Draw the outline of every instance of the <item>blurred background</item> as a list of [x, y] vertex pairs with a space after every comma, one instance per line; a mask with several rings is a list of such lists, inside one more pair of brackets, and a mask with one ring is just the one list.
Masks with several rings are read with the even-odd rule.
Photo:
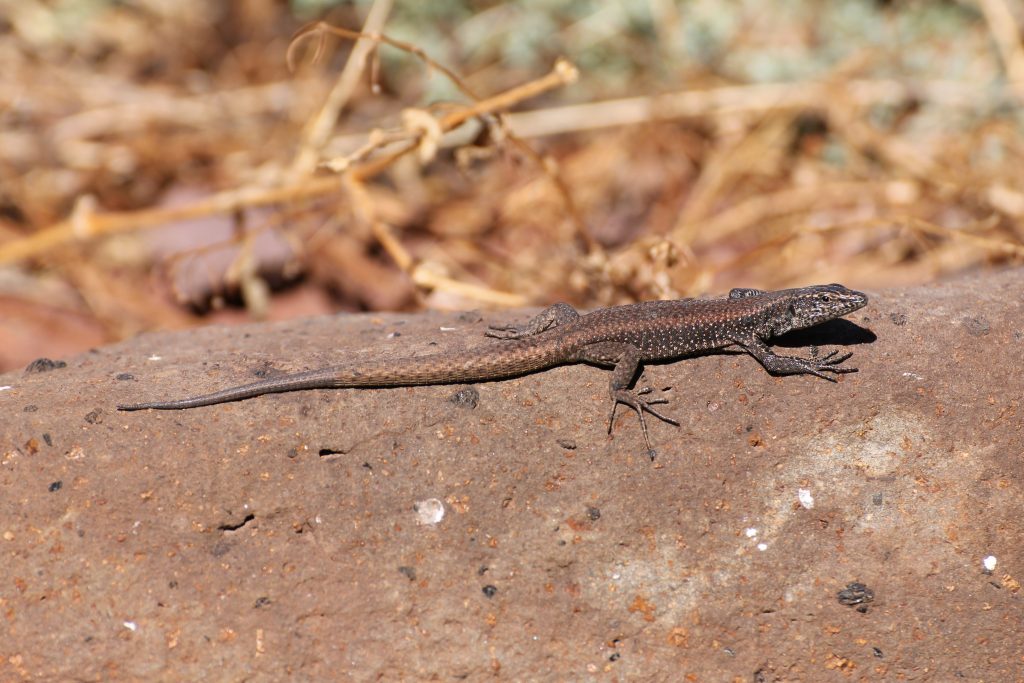
[[1024, 258], [1024, 43], [1024, 4], [1009, 0], [775, 0], [365, 1], [289, 0], [0, 0], [0, 371], [19, 369], [38, 356], [61, 358], [146, 331], [341, 312], [495, 308], [567, 302], [587, 308], [642, 300], [723, 293], [735, 286], [774, 288], [833, 282], [874, 291], [1020, 263]]

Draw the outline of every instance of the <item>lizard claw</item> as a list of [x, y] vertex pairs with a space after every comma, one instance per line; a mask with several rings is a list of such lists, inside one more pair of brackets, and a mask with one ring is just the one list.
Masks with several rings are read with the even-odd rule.
[[647, 399], [642, 396], [653, 391], [649, 386], [638, 390], [616, 389], [612, 390], [612, 406], [609, 418], [608, 432], [611, 433], [614, 422], [615, 413], [619, 402], [636, 410], [639, 418], [644, 439], [649, 453], [653, 453], [644, 416], [645, 411], [666, 422], [676, 426], [680, 425], [677, 421], [660, 413], [651, 406], [668, 403], [668, 399], [662, 398]]
[[523, 336], [522, 331], [515, 326], [511, 325], [490, 325], [488, 329], [484, 332], [485, 336], [500, 339], [517, 339]]
[[514, 325], [508, 324], [490, 325], [489, 329], [485, 332], [485, 336], [502, 339], [520, 339], [540, 334], [554, 327], [579, 320], [580, 316], [569, 304], [559, 303], [545, 309], [539, 314], [523, 325]]
[[[665, 404], [669, 403], [669, 399], [662, 397], [656, 397], [658, 398], [647, 399], [643, 399], [643, 401], [646, 405]], [[634, 391], [633, 394], [636, 396], [640, 396], [649, 394], [655, 391], [653, 388], [648, 386], [649, 387], [644, 387]], [[661, 419], [667, 419], [661, 416], [660, 415]]]
[[[840, 352], [835, 350], [820, 359], [818, 362], [825, 365], [834, 366], [838, 365], [852, 357], [852, 352], [845, 353], [837, 358], [834, 357]], [[854, 368], [838, 368], [836, 369], [844, 372], [857, 371]]]
[[834, 378], [823, 373], [828, 372], [839, 374], [858, 372], [857, 368], [847, 367], [839, 367], [839, 365], [849, 359], [853, 354], [848, 352], [842, 355], [837, 356], [838, 351], [833, 351], [819, 359], [801, 359], [806, 365], [805, 372], [827, 380], [833, 382], [838, 381]]

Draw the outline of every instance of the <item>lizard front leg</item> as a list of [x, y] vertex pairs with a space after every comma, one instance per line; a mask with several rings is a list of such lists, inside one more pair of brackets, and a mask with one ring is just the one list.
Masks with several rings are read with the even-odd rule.
[[641, 351], [631, 344], [619, 342], [602, 342], [585, 346], [580, 353], [579, 360], [603, 366], [614, 366], [609, 387], [612, 402], [608, 430], [611, 434], [618, 403], [624, 404], [634, 409], [638, 415], [648, 452], [653, 459], [655, 452], [651, 445], [644, 415], [645, 411], [666, 422], [678, 426], [678, 422], [660, 413], [651, 406], [668, 403], [666, 398], [644, 398], [653, 389], [646, 387], [638, 390], [631, 388], [641, 361]]
[[486, 336], [502, 339], [519, 339], [541, 333], [556, 326], [575, 321], [580, 318], [580, 314], [571, 306], [565, 303], [557, 303], [545, 309], [539, 314], [523, 325], [491, 325], [485, 333]]
[[811, 374], [835, 383], [836, 379], [823, 373], [828, 372], [839, 374], [857, 372], [856, 368], [838, 366], [851, 357], [853, 353], [847, 353], [837, 357], [838, 351], [834, 351], [819, 359], [776, 355], [760, 338], [754, 337], [748, 340], [735, 340], [735, 342], [756, 358], [769, 373], [778, 375], [799, 374]]

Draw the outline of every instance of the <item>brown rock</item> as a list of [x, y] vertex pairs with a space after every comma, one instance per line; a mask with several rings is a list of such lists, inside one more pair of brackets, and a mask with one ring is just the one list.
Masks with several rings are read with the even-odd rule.
[[[648, 461], [635, 416], [621, 411], [612, 438], [606, 435], [607, 372], [572, 365], [515, 380], [478, 384], [476, 406], [449, 400], [461, 387], [304, 391], [179, 412], [117, 413], [115, 403], [201, 393], [277, 371], [295, 371], [367, 357], [410, 355], [480, 343], [485, 323], [455, 315], [351, 316], [147, 336], [68, 360], [66, 369], [1, 375], [0, 452], [0, 680], [286, 680], [487, 678], [574, 680], [606, 672], [621, 680], [870, 680], [1014, 680], [1020, 677], [1024, 516], [1024, 273], [1016, 271], [902, 291], [873, 292], [871, 305], [851, 316], [855, 373], [832, 385], [812, 377], [770, 378], [750, 356], [721, 354], [647, 368], [652, 387], [675, 386], [668, 411], [683, 427], [650, 422], [658, 459]], [[852, 584], [872, 600], [837, 599]], [[824, 329], [801, 339], [826, 346], [832, 334]], [[486, 315], [488, 323], [527, 316]]]

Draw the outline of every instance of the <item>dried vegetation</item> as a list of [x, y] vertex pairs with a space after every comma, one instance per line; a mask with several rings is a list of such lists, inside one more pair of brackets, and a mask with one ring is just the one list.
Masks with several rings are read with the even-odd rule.
[[1024, 260], [1023, 18], [1004, 0], [952, 3], [879, 2], [785, 3], [767, 13], [762, 3], [664, 2], [630, 3], [466, 3], [414, 9], [381, 0], [357, 7], [299, 1], [78, 3], [0, 2], [0, 320], [0, 370], [41, 354], [58, 355], [148, 329], [192, 326], [210, 319], [275, 318], [325, 311], [516, 306], [566, 300], [583, 307], [719, 292], [738, 285], [776, 288], [823, 280], [876, 289]]

